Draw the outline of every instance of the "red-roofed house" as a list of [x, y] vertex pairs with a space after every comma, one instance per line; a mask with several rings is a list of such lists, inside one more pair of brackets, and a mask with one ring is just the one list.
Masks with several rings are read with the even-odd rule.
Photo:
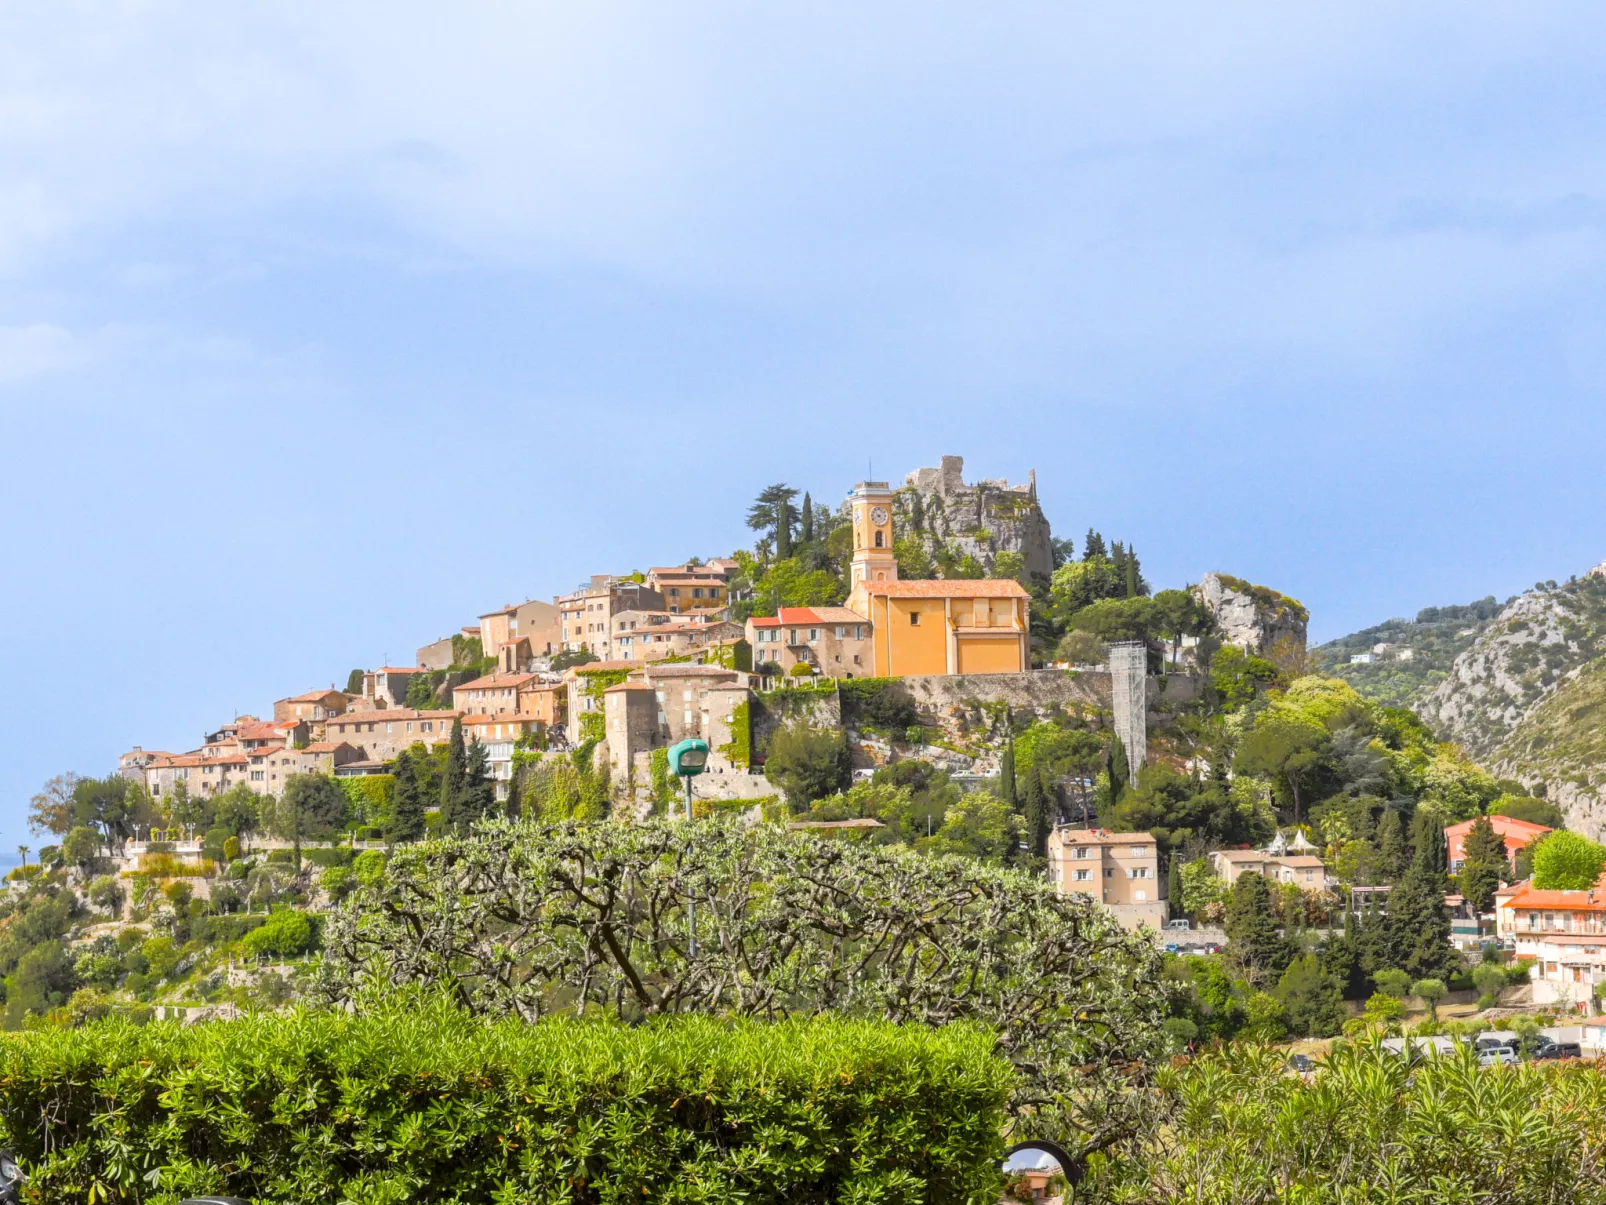
[[872, 659], [872, 627], [864, 616], [848, 608], [819, 606], [810, 608], [780, 608], [776, 616], [749, 618], [746, 623], [746, 637], [752, 647], [754, 669], [764, 665], [778, 665], [782, 672], [790, 674], [798, 663], [807, 663], [819, 674], [835, 678], [870, 676]]
[[302, 720], [317, 724], [332, 716], [340, 715], [349, 710], [352, 697], [331, 687], [276, 701], [274, 705], [274, 718], [276, 722]]
[[[1502, 815], [1489, 815], [1488, 819], [1495, 832], [1503, 838], [1508, 863], [1513, 861], [1519, 851], [1552, 830], [1545, 826]], [[1463, 844], [1477, 820], [1468, 820], [1446, 827], [1444, 831], [1449, 848], [1449, 868], [1452, 873], [1459, 873], [1465, 860]]]
[[1595, 985], [1606, 981], [1606, 874], [1589, 890], [1540, 890], [1524, 885], [1513, 893], [1502, 892], [1497, 898], [1497, 932], [1514, 940], [1516, 957], [1536, 960], [1531, 977], [1535, 1005], [1561, 1005], [1580, 1012], [1592, 1009]]

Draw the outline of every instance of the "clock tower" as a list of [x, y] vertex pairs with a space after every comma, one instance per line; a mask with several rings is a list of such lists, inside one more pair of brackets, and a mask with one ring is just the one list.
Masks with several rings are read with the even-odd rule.
[[850, 574], [850, 588], [857, 588], [861, 582], [894, 581], [898, 578], [897, 564], [893, 551], [893, 533], [892, 518], [893, 492], [887, 482], [862, 482], [856, 485], [849, 498], [853, 527], [853, 551]]

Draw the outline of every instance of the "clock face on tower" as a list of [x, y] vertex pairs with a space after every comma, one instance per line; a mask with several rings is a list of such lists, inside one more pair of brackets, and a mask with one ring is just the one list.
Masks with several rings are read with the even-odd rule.
[[885, 507], [878, 506], [871, 508], [870, 515], [872, 523], [879, 525], [886, 524], [888, 517], [888, 512]]

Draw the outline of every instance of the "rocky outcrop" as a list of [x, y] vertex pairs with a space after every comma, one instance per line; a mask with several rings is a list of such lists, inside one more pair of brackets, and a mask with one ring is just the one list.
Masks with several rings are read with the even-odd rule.
[[1483, 636], [1454, 660], [1447, 676], [1422, 703], [1417, 710], [1442, 739], [1453, 741], [1483, 761], [1495, 756], [1515, 729], [1577, 664], [1577, 650], [1569, 646], [1560, 594], [1532, 592], [1519, 596], [1504, 609]]
[[1050, 526], [1037, 501], [1034, 469], [1025, 484], [1011, 484], [1002, 479], [990, 479], [968, 484], [963, 481], [963, 457], [943, 456], [940, 468], [921, 468], [908, 475], [905, 485], [895, 496], [897, 538], [920, 541], [934, 566], [973, 558], [987, 574], [995, 574], [1000, 553], [1011, 553], [1020, 556], [1027, 574], [1047, 578], [1053, 569]]
[[1308, 613], [1302, 604], [1269, 588], [1252, 584], [1233, 576], [1212, 572], [1205, 574], [1194, 591], [1212, 617], [1221, 640], [1258, 656], [1293, 657], [1302, 656], [1306, 650]]
[[1512, 600], [1452, 665], [1447, 676], [1416, 708], [1440, 738], [1458, 743], [1498, 776], [1513, 779], [1561, 806], [1570, 827], [1594, 836], [1606, 831], [1606, 629], [1606, 578], [1593, 574], [1559, 588], [1537, 588]]

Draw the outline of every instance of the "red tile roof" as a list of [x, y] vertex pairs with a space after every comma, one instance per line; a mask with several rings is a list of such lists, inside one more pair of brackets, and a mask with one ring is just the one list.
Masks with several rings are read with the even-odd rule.
[[[1512, 856], [1541, 836], [1551, 831], [1549, 827], [1501, 815], [1489, 815], [1488, 819], [1495, 832], [1501, 836], [1508, 856]], [[1449, 849], [1449, 859], [1460, 860], [1464, 855], [1464, 841], [1477, 821], [1473, 819], [1448, 826], [1444, 830]]]
[[944, 598], [1029, 598], [1029, 594], [1018, 582], [1011, 579], [951, 579], [945, 580], [885, 581], [862, 582], [861, 586], [869, 594], [900, 598], [919, 597]]
[[402, 709], [382, 709], [350, 713], [332, 718], [324, 722], [326, 727], [333, 726], [337, 728], [345, 724], [364, 724], [378, 722], [387, 722], [417, 720], [450, 719], [460, 714], [454, 709], [428, 710]]
[[493, 673], [455, 687], [454, 692], [467, 690], [501, 688], [517, 688], [537, 679], [537, 675], [532, 673], [522, 674], [509, 674]]
[[393, 674], [420, 674], [429, 672], [426, 668], [416, 667], [383, 667], [374, 672], [380, 673]]

